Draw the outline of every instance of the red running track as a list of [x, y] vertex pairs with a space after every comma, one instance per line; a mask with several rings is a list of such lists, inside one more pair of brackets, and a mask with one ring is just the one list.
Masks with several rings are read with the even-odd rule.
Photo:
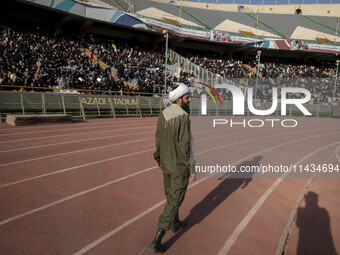
[[[140, 119], [115, 119], [95, 120], [59, 125], [12, 127], [5, 124], [0, 124], [0, 239], [0, 254], [151, 254], [147, 248], [155, 234], [157, 220], [165, 204], [161, 170], [156, 168], [153, 158], [156, 118]], [[292, 209], [311, 175], [305, 175], [299, 178], [280, 178], [281, 174], [265, 178], [259, 174], [249, 175], [247, 180], [230, 175], [217, 179], [222, 175], [210, 176], [201, 173], [195, 183], [191, 182], [184, 202], [180, 211], [180, 217], [188, 222], [188, 227], [177, 234], [167, 233], [163, 240], [169, 254], [274, 254]], [[271, 127], [267, 125], [261, 128], [219, 126], [212, 129], [212, 119], [193, 117], [192, 122], [195, 157], [198, 165], [211, 164], [221, 161], [236, 166], [253, 164], [255, 157], [261, 157], [260, 163], [264, 165], [317, 164], [339, 164], [337, 150], [340, 144], [340, 121], [335, 119], [295, 118], [299, 124], [296, 128]], [[328, 179], [317, 179], [311, 186], [311, 190], [318, 194], [320, 206], [328, 212], [330, 218], [329, 229], [334, 248], [340, 253], [339, 204], [337, 198], [340, 194], [338, 174]], [[305, 231], [303, 236], [300, 228], [296, 228], [288, 245], [289, 255], [299, 251], [299, 241], [305, 238], [324, 242], [311, 231]], [[242, 121], [240, 117], [233, 119]]]

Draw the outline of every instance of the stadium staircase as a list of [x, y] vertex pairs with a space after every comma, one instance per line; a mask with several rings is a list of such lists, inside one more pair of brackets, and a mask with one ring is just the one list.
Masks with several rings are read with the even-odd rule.
[[[102, 61], [97, 59], [97, 57], [94, 53], [93, 60], [94, 58], [95, 63], [98, 63], [102, 70], [107, 70], [105, 69], [110, 68], [111, 70], [111, 75], [117, 77], [117, 72], [111, 69], [110, 66], [109, 66]], [[129, 86], [127, 87], [136, 89], [137, 87], [135, 85], [128, 81], [126, 81], [122, 79], [125, 86]], [[88, 49], [80, 49], [81, 51], [85, 53], [85, 55], [89, 57], [89, 59], [91, 55], [91, 51]]]

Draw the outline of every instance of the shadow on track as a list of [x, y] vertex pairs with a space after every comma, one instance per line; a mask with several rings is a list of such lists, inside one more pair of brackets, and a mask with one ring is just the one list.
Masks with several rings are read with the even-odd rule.
[[329, 214], [325, 208], [319, 207], [318, 202], [318, 194], [313, 192], [309, 192], [305, 196], [305, 207], [300, 207], [298, 210], [298, 215], [296, 223], [297, 228], [299, 228], [299, 238], [297, 250], [297, 255], [302, 255], [306, 254], [311, 255], [317, 255], [321, 254], [326, 255], [336, 255], [337, 253], [335, 249], [331, 233], [330, 220]]

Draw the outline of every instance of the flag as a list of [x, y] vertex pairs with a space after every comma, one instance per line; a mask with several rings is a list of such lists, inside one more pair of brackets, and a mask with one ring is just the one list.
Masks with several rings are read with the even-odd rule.
[[111, 46], [115, 51], [116, 52], [117, 52], [116, 47], [117, 46], [113, 43], [112, 42]]

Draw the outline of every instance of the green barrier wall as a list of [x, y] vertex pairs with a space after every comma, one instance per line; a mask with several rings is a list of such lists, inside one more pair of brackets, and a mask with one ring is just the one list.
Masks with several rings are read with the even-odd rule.
[[158, 116], [163, 107], [163, 102], [161, 97], [124, 96], [95, 95], [48, 93], [5, 91], [0, 91], [0, 110], [1, 120], [5, 119], [7, 114], [49, 114], [58, 113], [69, 114], [76, 118], [84, 119], [105, 117], [109, 118], [122, 117], [135, 117]]
[[[163, 107], [163, 101], [161, 97], [125, 96], [93, 95], [80, 95], [53, 93], [48, 93], [5, 91], [0, 91], [0, 111], [1, 119], [3, 122], [7, 114], [51, 114], [56, 113], [72, 115], [75, 119], [79, 118], [81, 119], [98, 118], [135, 117], [158, 116]], [[223, 100], [222, 105], [218, 102], [216, 106], [213, 101], [208, 99], [207, 104], [207, 116], [231, 116], [233, 109], [232, 100]], [[304, 106], [311, 112], [313, 117], [330, 117], [332, 108], [326, 104], [305, 104]], [[196, 116], [201, 116], [201, 107], [200, 98], [192, 98], [191, 103], [191, 115]], [[294, 105], [287, 105], [287, 116], [303, 116], [303, 113]], [[259, 105], [262, 110], [271, 108], [271, 102], [260, 102]], [[280, 104], [278, 104], [277, 109], [272, 115], [281, 115]], [[253, 115], [249, 111], [245, 103], [245, 115]]]

